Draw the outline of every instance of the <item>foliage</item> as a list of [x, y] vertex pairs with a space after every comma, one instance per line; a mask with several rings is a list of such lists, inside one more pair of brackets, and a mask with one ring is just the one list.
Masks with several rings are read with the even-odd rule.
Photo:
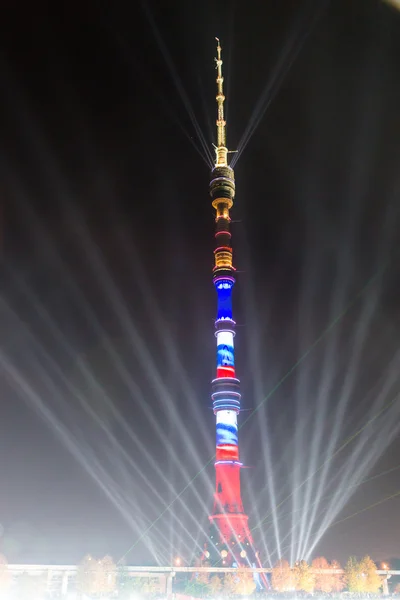
[[347, 562], [345, 569], [345, 576], [346, 586], [349, 592], [360, 593], [364, 593], [364, 584], [361, 565], [355, 557], [350, 557]]
[[271, 584], [273, 589], [280, 592], [284, 592], [294, 590], [296, 586], [292, 570], [287, 560], [281, 559], [275, 565], [272, 570]]
[[[344, 586], [343, 578], [341, 574], [335, 573], [335, 569], [341, 569], [340, 565], [337, 561], [333, 561], [330, 565], [325, 557], [317, 557], [312, 562], [312, 569], [316, 570], [315, 577], [315, 590], [325, 593], [340, 592]], [[330, 569], [331, 573], [323, 573], [317, 571], [325, 571]]]
[[87, 555], [78, 567], [77, 578], [77, 588], [79, 592], [99, 598], [106, 596], [113, 592], [116, 587], [116, 566], [111, 557], [107, 556], [99, 560]]
[[382, 585], [382, 581], [380, 576], [376, 573], [377, 567], [373, 560], [369, 556], [365, 556], [362, 560], [360, 564], [364, 581], [364, 592], [369, 593], [377, 593]]
[[246, 568], [240, 568], [234, 573], [226, 573], [224, 577], [223, 584], [223, 592], [228, 594], [237, 595], [242, 595], [246, 596], [251, 594], [255, 590], [256, 586], [253, 575], [252, 571]]
[[359, 563], [356, 558], [352, 557], [348, 560], [345, 570], [345, 575], [348, 591], [359, 593], [377, 593], [382, 585], [382, 581], [380, 577], [376, 572], [376, 565], [369, 556], [365, 556]]
[[[332, 592], [336, 592], [338, 593], [343, 591], [346, 586], [345, 576], [341, 573], [335, 573], [333, 576], [333, 585]], [[331, 568], [334, 570], [341, 570], [341, 566], [339, 562], [335, 560], [334, 559], [331, 563]]]
[[246, 568], [242, 568], [238, 570], [236, 578], [236, 585], [234, 593], [238, 595], [248, 596], [248, 595], [252, 594], [256, 587], [256, 585], [252, 571], [251, 571]]
[[123, 569], [119, 571], [118, 584], [118, 597], [122, 600], [130, 600], [135, 597], [139, 597], [143, 594], [152, 596], [163, 592], [165, 583], [162, 577], [154, 576], [155, 577], [144, 576], [140, 576], [128, 572]]
[[[185, 593], [189, 595], [203, 595], [207, 594], [209, 590], [210, 578], [210, 573], [199, 572], [195, 572], [192, 577], [187, 583], [185, 587]], [[207, 567], [210, 563], [206, 561], [202, 563], [201, 559], [197, 559], [194, 566], [203, 567]]]
[[211, 595], [215, 595], [219, 593], [222, 589], [223, 585], [220, 577], [216, 574], [213, 574], [215, 575], [211, 576], [209, 584], [209, 588]]
[[310, 567], [306, 561], [302, 560], [301, 561], [297, 561], [293, 570], [293, 574], [296, 588], [299, 591], [303, 591], [307, 593], [313, 592], [315, 585], [315, 575], [311, 571]]
[[[210, 573], [206, 572], [199, 572], [194, 574], [197, 584], [204, 586], [206, 589], [209, 585], [210, 581]], [[209, 563], [206, 562], [202, 564], [204, 567], [208, 567]]]
[[184, 594], [187, 595], [191, 595], [195, 596], [200, 595], [204, 595], [208, 593], [208, 587], [202, 583], [197, 581], [196, 579], [192, 579], [188, 581], [187, 582], [184, 588]]
[[225, 573], [223, 579], [222, 588], [223, 586], [223, 592], [227, 594], [234, 594], [235, 592], [237, 582], [236, 581], [236, 574], [234, 573]]
[[0, 592], [2, 592], [7, 591], [10, 586], [11, 582], [11, 575], [8, 569], [8, 562], [4, 555], [0, 554]]
[[325, 557], [316, 557], [312, 562], [312, 568], [316, 571], [315, 576], [315, 589], [322, 592], [327, 593], [332, 593], [332, 575], [329, 573], [323, 573], [322, 571], [330, 570], [330, 565], [328, 561]]

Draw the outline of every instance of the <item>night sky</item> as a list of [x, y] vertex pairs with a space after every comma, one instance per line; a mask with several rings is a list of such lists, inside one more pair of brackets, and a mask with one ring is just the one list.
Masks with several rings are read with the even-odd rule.
[[[215, 422], [211, 408], [210, 383], [215, 371], [215, 293], [212, 286], [213, 212], [208, 192], [209, 170], [194, 119], [211, 150], [215, 135], [215, 35], [222, 39], [226, 89], [229, 148], [241, 150], [235, 167], [237, 191], [233, 212], [232, 237], [238, 281], [233, 300], [237, 324], [236, 362], [243, 392], [240, 438], [243, 498], [253, 528], [272, 511], [277, 517], [275, 528], [270, 517], [253, 534], [267, 565], [277, 559], [277, 546], [287, 559], [321, 555], [344, 562], [348, 556], [370, 554], [376, 561], [398, 557], [398, 519], [400, 495], [383, 501], [400, 491], [399, 306], [400, 14], [385, 4], [368, 0], [211, 2], [89, 2], [11, 4], [2, 11], [0, 116], [1, 187], [0, 434], [0, 549], [11, 562], [77, 563], [86, 552], [120, 558], [131, 564], [167, 564], [177, 553], [189, 561], [203, 542], [212, 499]], [[243, 132], [260, 121], [243, 149]]]

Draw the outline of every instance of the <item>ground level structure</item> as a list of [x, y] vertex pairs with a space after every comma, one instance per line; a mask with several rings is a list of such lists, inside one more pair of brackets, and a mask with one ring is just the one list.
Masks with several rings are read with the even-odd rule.
[[[119, 574], [134, 578], [148, 578], [157, 579], [159, 583], [159, 593], [164, 594], [168, 597], [172, 595], [172, 582], [177, 573], [217, 573], [221, 574], [238, 572], [236, 568], [202, 567], [176, 567], [168, 566], [164, 567], [132, 566], [122, 566], [110, 575]], [[47, 592], [61, 594], [61, 597], [66, 597], [70, 588], [74, 581], [78, 571], [78, 567], [73, 565], [40, 565], [18, 564], [9, 564], [7, 568], [14, 580], [26, 573], [31, 577], [40, 576], [46, 576], [47, 588]], [[377, 570], [377, 572], [383, 579], [383, 586], [384, 594], [388, 595], [388, 579], [393, 575], [400, 576], [400, 570]], [[265, 568], [252, 568], [248, 571], [267, 574], [271, 573], [273, 569]], [[323, 574], [331, 574], [332, 570], [322, 570], [318, 569], [314, 571]], [[334, 571], [340, 575], [345, 571], [338, 569]]]

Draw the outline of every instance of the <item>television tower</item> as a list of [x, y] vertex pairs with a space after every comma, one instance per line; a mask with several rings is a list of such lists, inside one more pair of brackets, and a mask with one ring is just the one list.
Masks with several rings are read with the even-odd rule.
[[248, 523], [248, 517], [243, 508], [240, 485], [240, 470], [242, 466], [239, 457], [237, 417], [240, 411], [240, 382], [235, 373], [234, 349], [235, 325], [232, 312], [232, 292], [235, 281], [235, 267], [233, 267], [229, 212], [232, 207], [235, 194], [234, 170], [228, 164], [228, 150], [226, 144], [226, 122], [224, 118], [224, 101], [221, 50], [220, 42], [217, 37], [217, 56], [216, 61], [217, 81], [217, 140], [215, 165], [211, 173], [210, 192], [213, 207], [216, 213], [216, 246], [214, 252], [215, 264], [213, 270], [213, 282], [217, 292], [218, 305], [215, 323], [217, 346], [217, 360], [216, 377], [212, 382], [212, 392], [213, 408], [216, 419], [216, 460], [215, 464], [216, 486], [213, 512], [209, 518], [211, 525], [210, 541], [205, 552], [205, 558], [214, 564], [248, 566], [259, 562]]

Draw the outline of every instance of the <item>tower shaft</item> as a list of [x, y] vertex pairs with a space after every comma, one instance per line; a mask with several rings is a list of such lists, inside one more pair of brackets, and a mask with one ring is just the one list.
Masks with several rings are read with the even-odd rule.
[[255, 559], [252, 536], [248, 526], [248, 517], [245, 513], [241, 497], [240, 480], [241, 463], [239, 456], [237, 417], [240, 411], [240, 380], [236, 377], [234, 353], [235, 324], [232, 308], [232, 292], [235, 281], [235, 271], [231, 242], [230, 221], [230, 213], [235, 195], [235, 182], [233, 169], [227, 164], [226, 123], [224, 116], [224, 102], [221, 49], [218, 39], [216, 60], [217, 76], [217, 144], [215, 165], [211, 173], [210, 190], [216, 223], [213, 277], [213, 282], [217, 292], [217, 315], [215, 323], [217, 346], [217, 361], [216, 376], [212, 383], [213, 410], [216, 417], [216, 488], [212, 515], [209, 517], [211, 525], [211, 536], [208, 554], [214, 563], [246, 565], [253, 563]]

